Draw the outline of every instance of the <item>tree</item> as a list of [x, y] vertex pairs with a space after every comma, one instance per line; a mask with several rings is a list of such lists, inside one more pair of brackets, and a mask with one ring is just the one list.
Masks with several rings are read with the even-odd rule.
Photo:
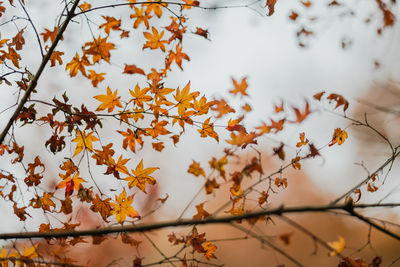
[[[40, 24], [41, 17], [33, 17], [34, 3], [10, 0], [0, 3], [3, 34], [0, 39], [2, 79], [5, 103], [1, 112], [7, 119], [0, 137], [0, 153], [2, 157], [0, 173], [0, 195], [4, 208], [4, 224], [0, 239], [5, 241], [0, 254], [0, 266], [73, 266], [94, 265], [107, 254], [113, 261], [101, 264], [140, 266], [163, 265], [186, 266], [235, 264], [222, 261], [218, 252], [229, 242], [236, 250], [246, 250], [241, 242], [256, 242], [279, 256], [270, 266], [304, 266], [321, 261], [342, 266], [380, 266], [382, 262], [396, 264], [400, 259], [397, 252], [388, 251], [383, 243], [376, 247], [373, 240], [400, 241], [397, 219], [370, 211], [399, 207], [400, 203], [384, 201], [396, 192], [390, 188], [390, 174], [399, 153], [399, 145], [370, 122], [367, 112], [361, 118], [349, 115], [351, 104], [346, 97], [334, 92], [320, 91], [301, 104], [292, 105], [284, 100], [275, 106], [272, 115], [253, 126], [247, 119], [251, 110], [248, 77], [232, 77], [232, 86], [228, 91], [231, 97], [217, 97], [213, 99], [194, 89], [190, 81], [185, 81], [176, 86], [169, 79], [171, 73], [182, 71], [190, 59], [186, 51], [185, 38], [196, 38], [196, 42], [209, 42], [211, 38], [208, 29], [190, 22], [192, 10], [211, 10], [239, 7], [272, 16], [277, 7], [276, 0], [248, 2], [238, 5], [208, 6], [192, 0], [175, 1], [117, 1], [113, 3], [97, 1], [79, 1], [43, 2], [41, 13], [56, 15]], [[390, 152], [382, 162], [366, 165], [360, 158], [359, 165], [366, 173], [340, 193], [329, 197], [312, 193], [317, 188], [306, 182], [301, 170], [304, 165], [315, 167], [327, 151], [335, 149], [341, 153], [342, 145], [347, 144], [352, 128], [364, 128], [385, 142]], [[187, 167], [166, 157], [183, 143], [182, 139], [191, 132], [196, 134], [196, 142], [219, 144], [217, 155], [209, 155], [209, 159], [194, 158]], [[166, 216], [163, 209], [173, 197], [188, 189], [183, 187], [167, 192], [157, 183], [179, 179], [179, 183], [201, 184], [199, 191], [185, 200], [185, 208], [172, 216]], [[300, 128], [315, 115], [317, 108], [324, 111], [322, 121], [331, 113], [339, 116], [343, 121], [329, 128], [329, 136], [321, 135], [321, 141], [316, 142], [319, 133]], [[99, 255], [80, 256], [73, 250], [102, 245], [115, 240], [113, 247], [128, 246], [132, 252], [121, 260], [108, 249]], [[380, 10], [383, 19], [377, 31], [378, 35], [395, 24], [393, 12], [395, 1], [388, 3], [376, 0], [376, 8]], [[351, 230], [344, 236], [345, 229], [324, 227], [310, 228], [304, 218], [319, 220], [328, 226], [332, 222], [346, 226], [356, 223], [361, 230]], [[302, 24], [297, 34], [299, 47], [305, 47], [313, 31]], [[170, 166], [183, 172], [187, 177], [161, 177]], [[44, 85], [45, 79], [60, 81], [58, 93]], [[292, 11], [289, 16], [290, 21], [299, 22], [300, 11]], [[396, 113], [394, 109], [372, 106], [375, 110]], [[339, 8], [342, 4], [332, 1], [327, 4], [328, 8]], [[307, 13], [313, 2], [300, 2]], [[86, 92], [73, 90], [79, 84], [85, 84]], [[266, 266], [254, 254], [254, 265]], [[292, 198], [296, 205], [286, 205], [284, 199]], [[346, 39], [340, 44], [344, 49], [352, 43]], [[261, 144], [265, 139], [272, 140], [267, 149]], [[303, 257], [317, 251], [321, 257]], [[304, 204], [303, 200], [312, 195], [312, 203]], [[10, 217], [14, 224], [11, 229], [7, 223]], [[162, 160], [154, 162], [157, 152]], [[286, 134], [295, 129], [295, 137]], [[264, 258], [275, 258], [272, 253]], [[235, 259], [234, 253], [226, 257]]]

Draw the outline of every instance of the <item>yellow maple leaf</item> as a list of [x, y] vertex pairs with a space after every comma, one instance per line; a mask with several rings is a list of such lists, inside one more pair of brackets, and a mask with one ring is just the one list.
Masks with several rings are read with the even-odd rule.
[[111, 212], [111, 214], [115, 214], [118, 223], [123, 224], [127, 216], [131, 217], [132, 218], [140, 218], [139, 214], [132, 206], [133, 199], [134, 195], [127, 197], [127, 196], [125, 189], [125, 187], [122, 193], [118, 196], [115, 197], [116, 203], [110, 203], [111, 207], [113, 208]]
[[144, 102], [148, 102], [152, 100], [153, 98], [149, 95], [147, 95], [147, 92], [151, 89], [149, 88], [143, 88], [142, 91], [137, 83], [134, 90], [135, 91], [129, 90], [129, 91], [132, 96], [133, 97], [131, 101], [133, 101], [135, 105], [139, 106], [139, 107], [143, 108], [143, 106]]
[[75, 151], [73, 157], [74, 157], [78, 154], [84, 149], [88, 149], [91, 153], [93, 150], [93, 146], [92, 142], [99, 141], [99, 140], [97, 137], [93, 136], [93, 132], [86, 134], [85, 131], [76, 131], [76, 137], [72, 141], [77, 143]]
[[168, 42], [165, 40], [161, 40], [164, 34], [164, 30], [160, 33], [158, 33], [157, 29], [153, 27], [152, 28], [152, 33], [147, 32], [143, 32], [145, 38], [149, 40], [144, 44], [143, 49], [148, 48], [152, 49], [156, 49], [160, 48], [163, 52], [165, 52], [165, 48], [164, 44]]
[[149, 175], [159, 168], [155, 167], [154, 167], [143, 169], [143, 158], [137, 166], [135, 170], [132, 169], [132, 175], [124, 179], [130, 182], [128, 184], [129, 188], [131, 188], [135, 186], [136, 186], [145, 193], [146, 193], [145, 189], [146, 183], [152, 185], [156, 184], [156, 180], [152, 177]]
[[335, 256], [341, 253], [344, 249], [346, 245], [344, 238], [340, 236], [338, 236], [338, 241], [328, 242], [327, 241], [328, 246], [332, 248], [334, 250], [329, 253], [329, 256]]
[[122, 105], [119, 100], [120, 98], [121, 97], [117, 97], [118, 90], [115, 90], [113, 93], [112, 91], [108, 86], [107, 89], [107, 94], [105, 95], [98, 95], [94, 96], [94, 98], [101, 102], [102, 102], [96, 110], [97, 111], [101, 111], [107, 109], [108, 112], [112, 112], [115, 107], [115, 106], [122, 107]]
[[328, 145], [331, 146], [337, 143], [339, 145], [343, 144], [344, 142], [348, 137], [348, 135], [346, 131], [341, 129], [342, 128], [336, 128], [333, 135], [331, 143]]
[[178, 102], [176, 105], [178, 109], [178, 114], [182, 116], [183, 116], [187, 108], [191, 108], [193, 106], [191, 102], [194, 99], [198, 96], [199, 92], [193, 92], [189, 94], [190, 88], [190, 80], [182, 90], [181, 92], [179, 88], [176, 90], [176, 94], [174, 97], [177, 102]]
[[300, 143], [299, 141], [296, 145], [296, 147], [300, 147], [305, 145], [310, 141], [306, 138], [305, 137], [305, 133], [303, 132], [301, 133], [300, 134]]

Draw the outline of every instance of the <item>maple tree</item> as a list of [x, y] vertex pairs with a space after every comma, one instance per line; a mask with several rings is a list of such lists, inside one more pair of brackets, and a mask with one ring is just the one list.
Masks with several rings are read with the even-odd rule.
[[[130, 266], [172, 265], [177, 266], [224, 265], [219, 254], [226, 241], [235, 242], [242, 239], [254, 239], [280, 256], [275, 266], [306, 266], [291, 252], [295, 237], [311, 238], [310, 253], [320, 248], [326, 250], [323, 258], [340, 266], [380, 266], [383, 261], [397, 263], [400, 259], [396, 256], [384, 258], [372, 247], [371, 231], [375, 231], [390, 239], [400, 240], [397, 220], [372, 216], [362, 211], [399, 207], [400, 203], [382, 201], [387, 198], [369, 201], [387, 186], [386, 181], [400, 152], [400, 146], [369, 122], [367, 113], [362, 119], [351, 116], [351, 102], [340, 93], [320, 91], [295, 105], [284, 100], [272, 106], [273, 112], [255, 125], [250, 124], [248, 118], [253, 107], [245, 101], [251, 99], [249, 76], [234, 77], [225, 97], [210, 97], [204, 94], [189, 81], [182, 81], [177, 87], [168, 79], [171, 73], [182, 71], [190, 60], [190, 53], [186, 51], [185, 38], [196, 36], [198, 42], [212, 42], [209, 29], [190, 23], [191, 11], [198, 9], [207, 11], [237, 7], [245, 8], [273, 16], [280, 4], [277, 0], [257, 1], [236, 5], [207, 6], [198, 1], [121, 0], [113, 3], [77, 0], [51, 3], [60, 12], [39, 27], [30, 16], [30, 0], [9, 0], [0, 3], [1, 28], [0, 43], [1, 84], [13, 99], [2, 106], [1, 116], [8, 116], [0, 135], [0, 199], [9, 214], [3, 215], [15, 219], [14, 231], [1, 231], [0, 266], [86, 266], [92, 263], [67, 252], [79, 246], [99, 246], [112, 239], [135, 248], [135, 254], [127, 256]], [[351, 130], [356, 127], [366, 128], [383, 140], [390, 149], [390, 157], [370, 171], [363, 163], [359, 164], [368, 174], [326, 203], [286, 206], [281, 200], [303, 168], [324, 157], [327, 150], [339, 150], [352, 140]], [[318, 213], [361, 222], [369, 229], [366, 245], [355, 249], [348, 245], [349, 236], [326, 229], [334, 237], [327, 240], [295, 220], [292, 214], [310, 214]], [[167, 167], [181, 170], [186, 177], [172, 177], [180, 181], [192, 179], [194, 185], [201, 183], [200, 190], [187, 203], [178, 216], [163, 221], [162, 209], [184, 186], [161, 196], [162, 186], [157, 185], [172, 178], [164, 177]], [[187, 167], [167, 159], [157, 162], [153, 158], [156, 152], [166, 158], [190, 134], [196, 134], [196, 142], [218, 144], [216, 154], [208, 156], [208, 161], [193, 157]], [[331, 126], [322, 142], [316, 141], [318, 133], [301, 127], [314, 117], [317, 109], [338, 115], [345, 123]], [[376, 31], [378, 35], [395, 24], [395, 1], [375, 0], [382, 19]], [[59, 73], [72, 85], [62, 84], [63, 92], [49, 93], [41, 82], [46, 77], [46, 73]], [[217, 224], [225, 224], [242, 234], [238, 237], [214, 238], [215, 232], [211, 229]], [[292, 10], [287, 19], [297, 23], [313, 7], [313, 1], [299, 1], [305, 12]], [[299, 47], [306, 47], [313, 31], [300, 23], [296, 35]], [[125, 47], [133, 47], [145, 56], [152, 57], [147, 65], [133, 56], [117, 53]], [[270, 231], [270, 226], [286, 222], [292, 230], [286, 232]], [[85, 83], [88, 92], [73, 92], [75, 83]], [[158, 254], [156, 259], [142, 243], [147, 242]], [[149, 234], [156, 231], [163, 234], [156, 243]], [[338, 1], [328, 1], [327, 8], [341, 7]], [[285, 134], [295, 127], [295, 138], [286, 139]], [[265, 164], [265, 149], [275, 164]], [[275, 144], [267, 148], [260, 144], [267, 139]], [[33, 46], [40, 60], [31, 60]], [[310, 193], [306, 191], [291, 197], [299, 199]], [[365, 247], [370, 247], [369, 255], [361, 254]], [[121, 86], [119, 79], [128, 81], [129, 85]], [[168, 242], [168, 248], [163, 248], [161, 239]], [[240, 100], [240, 105], [234, 105], [235, 100]]]

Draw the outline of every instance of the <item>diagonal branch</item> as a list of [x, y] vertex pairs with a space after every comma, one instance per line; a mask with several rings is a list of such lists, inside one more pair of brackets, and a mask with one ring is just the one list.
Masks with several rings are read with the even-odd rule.
[[2, 144], [9, 130], [15, 121], [17, 117], [33, 91], [36, 87], [39, 79], [46, 65], [50, 59], [58, 43], [66, 29], [69, 23], [73, 19], [75, 10], [80, 0], [75, 0], [75, 1], [71, 9], [68, 13], [64, 22], [58, 32], [52, 44], [47, 53], [43, 59], [35, 75], [31, 81], [26, 91], [17, 107], [12, 116], [9, 120], [3, 131], [1, 132], [0, 137], [0, 144]]

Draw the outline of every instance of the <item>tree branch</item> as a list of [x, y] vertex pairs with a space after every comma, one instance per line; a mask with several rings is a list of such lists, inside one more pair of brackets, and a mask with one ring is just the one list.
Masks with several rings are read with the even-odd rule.
[[6, 126], [0, 135], [0, 144], [2, 144], [9, 130], [15, 121], [17, 117], [33, 91], [36, 87], [38, 81], [44, 69], [55, 49], [57, 45], [68, 25], [74, 16], [74, 12], [80, 0], [75, 0], [73, 5], [64, 22], [58, 32], [52, 44], [47, 53], [43, 59], [35, 75], [29, 85], [19, 104], [14, 112], [12, 116], [9, 120]]
[[[172, 227], [176, 227], [196, 225], [223, 224], [234, 222], [234, 221], [273, 215], [279, 216], [283, 214], [314, 212], [323, 212], [333, 210], [344, 210], [351, 214], [354, 209], [393, 207], [400, 207], [400, 203], [370, 204], [361, 204], [353, 205], [350, 201], [344, 204], [334, 205], [306, 206], [292, 207], [280, 207], [268, 210], [263, 210], [256, 212], [233, 216], [213, 217], [203, 220], [185, 219], [187, 220], [175, 220], [155, 223], [120, 226], [116, 227], [108, 227], [95, 229], [81, 230], [52, 231], [48, 232], [30, 232], [4, 233], [0, 234], [0, 240], [38, 238], [62, 238], [84, 236], [95, 236], [115, 233], [132, 232], [143, 232], [165, 228]], [[370, 220], [365, 220], [361, 219], [359, 214], [353, 215], [376, 228]], [[400, 240], [400, 236], [391, 233], [390, 236]]]

